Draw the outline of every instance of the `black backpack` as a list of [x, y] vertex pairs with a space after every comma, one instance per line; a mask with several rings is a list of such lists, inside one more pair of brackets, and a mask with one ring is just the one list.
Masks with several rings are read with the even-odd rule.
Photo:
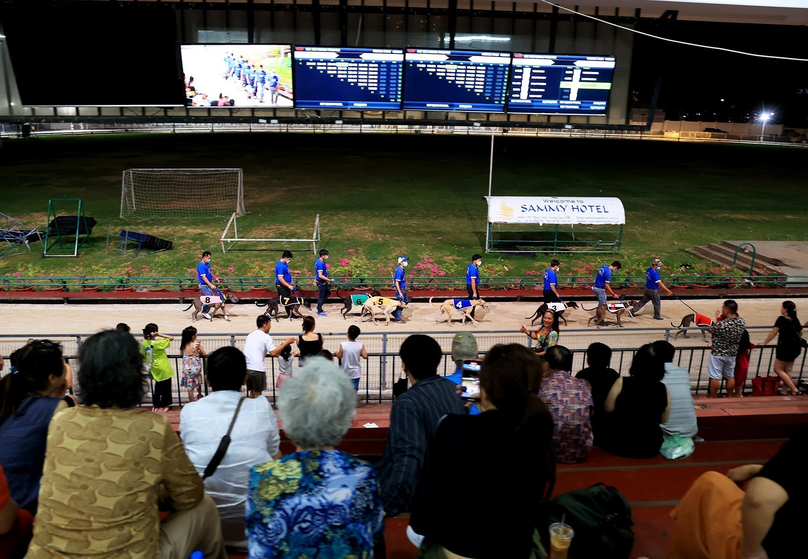
[[570, 556], [583, 559], [595, 558], [600, 559], [628, 559], [634, 542], [633, 525], [630, 506], [625, 498], [616, 488], [599, 483], [588, 488], [560, 494], [550, 501], [548, 515], [550, 523], [561, 522], [563, 517], [565, 523], [572, 527], [574, 535], [570, 550]]

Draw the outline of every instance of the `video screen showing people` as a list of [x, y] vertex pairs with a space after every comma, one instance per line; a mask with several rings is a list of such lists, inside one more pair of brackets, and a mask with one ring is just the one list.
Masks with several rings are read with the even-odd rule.
[[293, 108], [292, 54], [290, 45], [229, 45], [182, 45], [181, 51], [186, 93], [186, 105], [190, 107], [266, 107]]

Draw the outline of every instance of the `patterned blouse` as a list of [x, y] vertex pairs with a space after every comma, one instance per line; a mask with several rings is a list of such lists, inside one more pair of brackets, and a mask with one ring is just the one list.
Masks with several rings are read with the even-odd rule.
[[590, 386], [587, 381], [573, 378], [567, 371], [557, 371], [543, 380], [539, 394], [552, 413], [554, 420], [554, 439], [557, 455], [557, 461], [563, 463], [573, 463], [586, 460], [593, 446], [593, 436], [591, 426], [591, 410], [594, 406]]
[[340, 558], [372, 559], [373, 555], [374, 538], [384, 530], [383, 509], [377, 488], [375, 471], [371, 465], [340, 450], [298, 452], [286, 455], [279, 460], [254, 466], [251, 471], [246, 516], [246, 530], [249, 543], [249, 558], [335, 559]]
[[714, 323], [708, 328], [712, 336], [712, 355], [719, 356], [737, 356], [739, 349], [739, 345], [745, 326], [744, 318], [737, 317], [733, 318], [726, 318]]
[[195, 351], [190, 354], [183, 352], [183, 373], [181, 381], [181, 387], [191, 391], [196, 390], [201, 386], [202, 376], [202, 357]]
[[542, 334], [543, 328], [535, 331], [537, 338], [537, 345], [535, 349], [538, 352], [544, 352], [551, 347], [558, 344], [558, 333], [554, 330], [550, 330], [549, 334], [545, 335]]

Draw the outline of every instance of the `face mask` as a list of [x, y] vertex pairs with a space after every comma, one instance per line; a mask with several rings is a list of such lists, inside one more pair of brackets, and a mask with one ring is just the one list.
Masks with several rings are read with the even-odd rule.
[[209, 257], [206, 261], [207, 265], [208, 264], [212, 261], [211, 260]]
[[480, 266], [482, 264], [482, 260], [478, 260], [475, 265], [478, 266]]
[[405, 267], [409, 266], [408, 265], [408, 263], [409, 262], [406, 261], [402, 262], [402, 266]]
[[327, 255], [325, 255], [324, 258], [324, 260], [328, 260], [329, 256]]

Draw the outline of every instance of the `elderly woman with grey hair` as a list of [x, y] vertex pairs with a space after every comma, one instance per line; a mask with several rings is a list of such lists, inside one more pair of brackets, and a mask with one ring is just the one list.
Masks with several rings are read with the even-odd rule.
[[384, 530], [383, 510], [377, 487], [375, 471], [371, 465], [335, 448], [352, 424], [356, 401], [356, 393], [350, 380], [337, 366], [321, 357], [310, 357], [299, 374], [283, 382], [278, 401], [278, 410], [284, 431], [296, 447], [296, 451], [284, 456], [279, 460], [257, 465], [251, 470], [246, 516], [246, 527], [250, 557], [296, 557], [340, 558], [348, 556], [367, 559], [374, 558], [374, 541]]

